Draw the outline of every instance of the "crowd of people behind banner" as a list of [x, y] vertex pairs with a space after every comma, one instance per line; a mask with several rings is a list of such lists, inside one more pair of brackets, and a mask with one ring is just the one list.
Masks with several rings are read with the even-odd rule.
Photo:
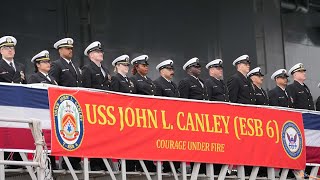
[[[263, 80], [264, 76], [259, 66], [250, 71], [250, 60], [248, 55], [243, 55], [234, 60], [233, 64], [238, 71], [228, 79], [225, 84], [223, 77], [223, 61], [217, 58], [206, 65], [206, 69], [208, 69], [210, 77], [204, 81], [199, 78], [201, 71], [201, 66], [197, 57], [193, 58], [187, 61], [183, 67], [187, 74], [185, 78], [180, 81], [178, 85], [173, 82], [174, 70], [173, 61], [169, 59], [159, 63], [156, 67], [160, 74], [159, 78], [153, 81], [148, 76], [148, 55], [142, 55], [135, 58], [129, 63], [129, 55], [123, 55], [115, 59], [112, 63], [115, 72], [113, 77], [107, 68], [102, 65], [103, 57], [103, 50], [100, 42], [96, 41], [90, 44], [83, 52], [91, 61], [80, 69], [73, 64], [73, 38], [64, 38], [58, 41], [54, 44], [54, 48], [59, 52], [60, 58], [54, 61], [50, 60], [49, 52], [46, 50], [42, 51], [33, 57], [30, 61], [34, 64], [35, 72], [29, 76], [25, 76], [25, 69], [23, 64], [14, 61], [15, 51], [17, 40], [11, 36], [5, 36], [0, 39], [0, 50], [2, 57], [0, 61], [0, 82], [19, 83], [25, 84], [40, 83], [44, 83], [70, 87], [82, 87], [145, 95], [173, 97], [201, 100], [219, 101], [248, 104], [278, 106], [301, 109], [315, 110], [313, 99], [309, 89], [304, 83], [306, 79], [306, 70], [302, 63], [295, 64], [287, 73], [287, 69], [280, 69], [273, 73], [271, 77], [275, 82], [276, 87], [268, 92], [262, 89]], [[107, 170], [101, 159], [90, 159], [91, 170]], [[127, 171], [143, 171], [138, 161], [127, 161]], [[69, 158], [74, 169], [81, 169], [80, 158]], [[149, 171], [156, 171], [156, 168], [152, 161], [145, 161], [147, 167]], [[169, 172], [170, 168], [169, 163], [164, 162], [163, 167], [163, 172]], [[294, 82], [287, 86], [289, 74], [293, 77]], [[132, 66], [132, 76], [128, 77], [130, 63]], [[319, 97], [316, 104], [316, 110], [320, 109]], [[205, 166], [201, 166], [200, 173], [205, 173]], [[62, 161], [62, 167], [67, 168], [66, 163]], [[52, 163], [52, 167], [56, 169], [55, 163]], [[174, 164], [178, 169], [179, 163]], [[15, 154], [13, 158], [19, 159]], [[53, 157], [50, 158], [55, 162]]]

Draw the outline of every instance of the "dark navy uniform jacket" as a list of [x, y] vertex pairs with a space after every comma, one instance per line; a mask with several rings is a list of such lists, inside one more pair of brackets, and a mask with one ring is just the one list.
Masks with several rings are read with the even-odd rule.
[[244, 75], [239, 72], [238, 72], [233, 75], [232, 75], [230, 79], [228, 80], [227, 85], [229, 92], [229, 98], [231, 102], [245, 104], [255, 104], [255, 100], [254, 93], [252, 86], [250, 82]]
[[304, 84], [302, 86], [299, 82], [295, 81], [293, 83], [287, 86], [287, 89], [293, 100], [293, 104], [294, 108], [301, 109], [315, 110], [313, 99], [313, 98], [308, 87]]
[[259, 88], [255, 85], [253, 83], [252, 87], [253, 85], [255, 100], [256, 98], [256, 105], [269, 105], [269, 99], [268, 95], [264, 89], [260, 88]]
[[134, 84], [131, 79], [123, 77], [121, 74], [118, 73], [113, 76], [112, 75], [110, 89], [113, 91], [127, 93], [136, 93], [136, 88]]
[[16, 83], [25, 84], [27, 83], [25, 73], [25, 67], [23, 64], [16, 62], [14, 62], [14, 63], [16, 70], [16, 72], [5, 60], [1, 59], [0, 62], [0, 82]]
[[79, 87], [81, 86], [80, 73], [79, 69], [77, 67], [73, 68], [74, 67], [70, 64], [68, 64], [66, 60], [62, 58], [52, 62], [51, 64], [51, 68], [49, 74], [54, 77], [59, 86], [75, 87]]
[[131, 77], [131, 79], [136, 87], [136, 92], [137, 94], [148, 95], [155, 95], [156, 91], [156, 87], [152, 80], [148, 77], [143, 77], [138, 73]]
[[269, 105], [273, 106], [277, 106], [284, 107], [293, 108], [293, 106], [292, 99], [289, 93], [289, 92], [283, 90], [278, 86], [275, 87], [275, 88], [269, 91]]
[[317, 99], [316, 104], [316, 110], [319, 111], [320, 111], [320, 95]]
[[90, 61], [90, 63], [84, 66], [83, 66], [82, 70], [81, 79], [82, 83], [82, 87], [99, 89], [106, 90], [110, 90], [110, 87], [111, 77], [109, 73], [108, 69], [103, 66], [102, 67], [105, 73], [105, 77], [103, 74], [100, 68], [94, 62]]
[[221, 101], [228, 102], [229, 100], [229, 95], [227, 87], [223, 81], [224, 80], [219, 80], [213, 77], [209, 77], [205, 82], [206, 88], [207, 86], [208, 97], [210, 101]]
[[175, 97], [179, 97], [179, 93], [177, 85], [174, 82], [170, 81], [170, 82], [165, 79], [165, 78], [161, 76], [155, 80], [154, 83], [156, 86], [156, 95], [158, 96]]
[[35, 72], [37, 73], [34, 73], [30, 76], [28, 80], [28, 84], [37, 83], [42, 83], [49, 84], [58, 85], [54, 78], [54, 77], [49, 75], [50, 80], [44, 75], [40, 72]]
[[[179, 82], [179, 86], [178, 87], [181, 99], [182, 98], [192, 99], [201, 100], [208, 100], [208, 96], [206, 87], [204, 82], [200, 79], [198, 80], [194, 77], [190, 75], [186, 75], [188, 76], [186, 77]], [[203, 88], [200, 82], [198, 81], [201, 81], [203, 85]]]

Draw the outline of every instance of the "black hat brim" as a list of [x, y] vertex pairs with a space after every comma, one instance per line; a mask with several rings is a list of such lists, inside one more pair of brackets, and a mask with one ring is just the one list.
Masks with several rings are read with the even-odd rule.
[[254, 74], [250, 74], [249, 77], [256, 76], [264, 77], [264, 74], [260, 73], [252, 73]]
[[137, 61], [133, 64], [138, 64], [149, 65], [149, 63], [148, 62], [144, 60], [139, 60], [141, 61]]
[[251, 61], [249, 60], [242, 60], [240, 61], [239, 61], [235, 64], [251, 64]]
[[171, 65], [166, 65], [161, 67], [160, 66], [159, 70], [166, 69], [173, 69], [175, 68]]
[[193, 63], [187, 66], [186, 69], [193, 67], [201, 67], [201, 66], [198, 62], [194, 62], [196, 63]]
[[275, 79], [280, 78], [286, 78], [290, 77], [286, 74], [280, 74], [276, 76], [275, 75]]
[[220, 67], [223, 68], [223, 65], [216, 64], [218, 65], [213, 65], [210, 67], [215, 67], [216, 68]]

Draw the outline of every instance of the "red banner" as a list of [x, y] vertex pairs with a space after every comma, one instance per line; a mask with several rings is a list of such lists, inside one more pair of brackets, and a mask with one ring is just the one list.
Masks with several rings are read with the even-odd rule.
[[306, 161], [306, 155], [302, 116], [301, 113], [257, 107], [236, 105], [232, 104], [215, 102], [190, 101], [186, 100], [132, 95], [126, 95], [114, 93], [51, 87], [49, 91], [49, 100], [52, 123], [52, 155], [67, 156], [129, 159], [162, 160], [198, 162], [261, 166], [296, 169], [304, 169]]

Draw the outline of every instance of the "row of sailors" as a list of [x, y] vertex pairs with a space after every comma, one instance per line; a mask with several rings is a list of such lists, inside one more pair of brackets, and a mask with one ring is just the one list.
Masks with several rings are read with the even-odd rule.
[[[0, 82], [27, 83], [47, 83], [70, 87], [84, 87], [138, 94], [188, 98], [189, 99], [220, 101], [232, 102], [245, 104], [269, 105], [314, 110], [313, 100], [309, 89], [304, 83], [306, 77], [305, 70], [302, 63], [295, 64], [288, 72], [284, 69], [280, 69], [272, 74], [271, 79], [275, 80], [277, 87], [267, 92], [262, 89], [263, 75], [259, 67], [255, 68], [250, 71], [250, 61], [248, 55], [243, 55], [234, 60], [233, 64], [238, 71], [226, 83], [222, 80], [223, 74], [223, 61], [219, 58], [208, 63], [206, 67], [209, 71], [210, 78], [204, 81], [199, 78], [201, 71], [201, 67], [198, 58], [192, 58], [184, 64], [183, 68], [188, 74], [185, 78], [180, 81], [178, 87], [172, 80], [174, 73], [173, 60], [166, 60], [158, 64], [156, 68], [160, 73], [160, 77], [153, 81], [147, 76], [148, 72], [148, 55], [142, 55], [135, 58], [130, 62], [133, 66], [132, 71], [133, 76], [128, 79], [129, 69], [129, 56], [123, 55], [115, 59], [112, 64], [115, 68], [115, 75], [111, 77], [109, 70], [100, 63], [103, 61], [103, 52], [100, 42], [96, 41], [92, 43], [85, 49], [84, 53], [90, 60], [89, 64], [85, 65], [81, 70], [74, 65], [72, 61], [73, 51], [73, 39], [69, 38], [65, 38], [58, 41], [53, 45], [59, 52], [61, 58], [51, 63], [49, 52], [45, 50], [34, 56], [31, 61], [34, 65], [36, 71], [26, 80], [24, 65], [14, 61], [15, 47], [17, 40], [11, 36], [0, 37], [0, 43], [2, 58], [0, 62]], [[293, 84], [287, 86], [288, 80], [288, 74], [292, 75], [294, 80]]]
[[[148, 55], [142, 55], [135, 58], [131, 61], [133, 77], [128, 78], [129, 70], [129, 56], [123, 55], [115, 59], [112, 64], [115, 68], [115, 75], [111, 76], [109, 70], [100, 63], [103, 61], [103, 50], [100, 42], [96, 41], [92, 43], [85, 49], [84, 53], [91, 61], [80, 70], [72, 63], [73, 51], [73, 39], [69, 38], [65, 38], [58, 41], [53, 46], [58, 50], [60, 57], [58, 60], [51, 62], [48, 51], [44, 50], [33, 57], [31, 60], [35, 68], [35, 72], [27, 80], [25, 74], [24, 65], [14, 61], [15, 49], [18, 40], [11, 36], [5, 36], [0, 39], [0, 50], [2, 57], [0, 64], [0, 82], [25, 83], [45, 83], [71, 87], [83, 87], [117, 91], [118, 92], [131, 93], [147, 95], [154, 95], [170, 97], [178, 97], [190, 99], [231, 102], [245, 104], [267, 105], [288, 107], [293, 108], [314, 110], [314, 103], [309, 89], [304, 83], [306, 77], [305, 70], [302, 63], [295, 64], [288, 72], [284, 69], [280, 69], [273, 73], [271, 77], [275, 81], [277, 86], [273, 89], [267, 92], [261, 88], [263, 83], [263, 75], [259, 67], [255, 68], [250, 71], [250, 61], [248, 55], [243, 55], [234, 60], [233, 65], [236, 67], [237, 71], [226, 83], [222, 80], [223, 76], [223, 61], [219, 58], [208, 63], [206, 67], [209, 71], [210, 78], [204, 81], [199, 78], [201, 71], [201, 66], [197, 57], [193, 58], [189, 60], [184, 64], [183, 69], [188, 75], [176, 85], [172, 80], [174, 73], [173, 60], [166, 60], [158, 64], [155, 68], [160, 72], [160, 77], [153, 81], [147, 76], [148, 72]], [[91, 159], [92, 169], [102, 169], [102, 167], [96, 167], [104, 164], [100, 159]], [[80, 158], [70, 158], [71, 162], [75, 169], [80, 169]], [[136, 161], [128, 161], [127, 168], [134, 167], [136, 170], [139, 165]], [[293, 76], [294, 82], [287, 86], [289, 74]], [[156, 169], [152, 166], [152, 162], [147, 162], [147, 167], [153, 167], [151, 171]], [[169, 165], [165, 163], [166, 168], [171, 169]]]

